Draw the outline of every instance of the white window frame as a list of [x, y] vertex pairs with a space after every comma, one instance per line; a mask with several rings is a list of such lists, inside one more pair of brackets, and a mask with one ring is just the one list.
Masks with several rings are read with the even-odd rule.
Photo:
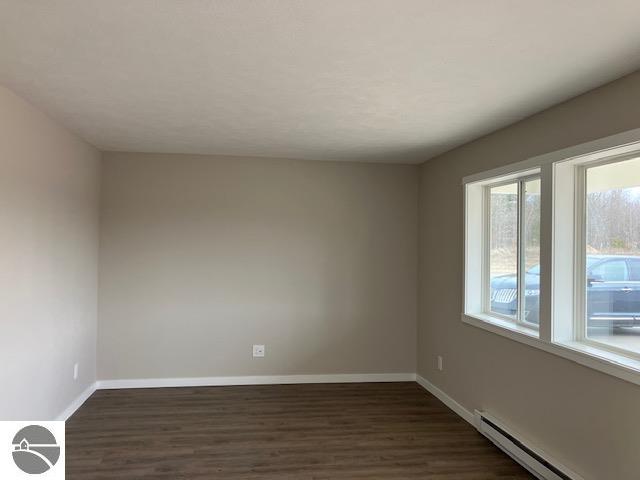
[[[465, 213], [463, 307], [462, 319], [465, 323], [565, 358], [597, 370], [640, 385], [640, 355], [635, 353], [587, 338], [583, 315], [586, 293], [585, 191], [586, 168], [606, 163], [640, 156], [640, 128], [564, 149], [463, 178]], [[535, 330], [487, 312], [485, 292], [488, 267], [485, 247], [488, 237], [486, 186], [520, 179], [538, 174], [541, 179], [540, 263], [541, 267], [539, 330]], [[520, 282], [518, 289], [526, 287]]]

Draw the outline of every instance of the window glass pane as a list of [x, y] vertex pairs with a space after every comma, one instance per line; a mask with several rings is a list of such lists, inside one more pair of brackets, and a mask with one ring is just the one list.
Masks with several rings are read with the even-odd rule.
[[633, 259], [628, 262], [629, 272], [629, 279], [633, 281], [640, 281], [640, 259]]
[[490, 214], [489, 251], [490, 263], [489, 267], [490, 281], [490, 311], [515, 318], [518, 310], [518, 278], [517, 273], [518, 251], [517, 247], [518, 235], [518, 182], [490, 188]]
[[522, 320], [537, 327], [539, 322], [540, 278], [540, 203], [541, 179], [537, 179], [524, 182], [523, 238], [524, 242], [524, 268], [525, 274], [524, 283], [525, 287], [524, 295], [525, 295], [523, 316]]
[[591, 273], [590, 278], [606, 281], [622, 281], [627, 280], [627, 266], [624, 259], [620, 259], [618, 260], [612, 260], [604, 261], [591, 269]]
[[639, 276], [640, 248], [640, 158], [587, 168], [586, 215], [587, 284], [586, 291], [586, 313], [587, 335], [590, 339], [640, 353], [640, 280]]

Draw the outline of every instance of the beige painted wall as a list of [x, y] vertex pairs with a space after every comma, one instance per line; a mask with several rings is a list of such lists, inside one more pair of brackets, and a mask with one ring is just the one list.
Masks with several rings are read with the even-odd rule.
[[[103, 165], [100, 270], [98, 377], [102, 379], [287, 374], [382, 373], [415, 371], [417, 288], [417, 219], [419, 166], [173, 155], [107, 153]], [[253, 344], [266, 344], [266, 358], [253, 360], [251, 350]]]
[[[85, 389], [95, 381], [96, 349], [97, 246], [99, 169], [100, 153], [57, 125], [7, 89], [0, 87], [0, 320], [2, 327], [0, 338], [0, 386], [0, 420], [50, 420], [55, 418]], [[79, 362], [79, 380], [73, 381], [73, 364]]]
[[[619, 132], [640, 127], [640, 73], [636, 73], [429, 161], [423, 165], [421, 184], [420, 271], [421, 279], [418, 330], [418, 372], [469, 409], [485, 409], [507, 422], [589, 480], [630, 480], [639, 478], [640, 466], [640, 387], [544, 352], [462, 323], [460, 318], [462, 307], [463, 196], [461, 182], [464, 176]], [[444, 372], [436, 370], [436, 355], [444, 355]]]

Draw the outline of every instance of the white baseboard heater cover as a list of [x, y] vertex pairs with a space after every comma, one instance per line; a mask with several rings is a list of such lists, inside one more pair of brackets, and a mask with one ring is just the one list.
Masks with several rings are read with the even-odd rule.
[[553, 461], [546, 455], [526, 444], [520, 439], [507, 427], [499, 421], [485, 412], [475, 411], [474, 415], [476, 427], [480, 432], [535, 476], [542, 480], [584, 480], [580, 476]]

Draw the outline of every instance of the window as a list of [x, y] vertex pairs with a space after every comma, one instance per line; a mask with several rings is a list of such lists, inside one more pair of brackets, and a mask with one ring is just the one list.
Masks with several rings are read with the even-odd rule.
[[515, 182], [503, 186], [487, 187], [489, 195], [490, 226], [489, 235], [489, 284], [490, 298], [489, 311], [516, 319], [518, 311], [519, 298], [518, 291], [518, 239], [519, 183]]
[[540, 280], [540, 198], [541, 180], [537, 178], [524, 182], [523, 229], [523, 266], [524, 272], [523, 279], [524, 287], [523, 291], [524, 305], [522, 319], [528, 326], [538, 328], [539, 322]]
[[632, 132], [573, 147], [465, 178], [464, 322], [640, 384], [640, 129]]
[[527, 335], [538, 336], [540, 295], [540, 277], [543, 270], [540, 264], [541, 202], [541, 181], [539, 168], [513, 174], [506, 175], [467, 185], [466, 212], [467, 222], [465, 264], [465, 312], [503, 327], [519, 331]]
[[640, 282], [640, 259], [632, 259], [628, 262], [629, 272], [629, 280], [632, 281], [636, 282]]
[[586, 216], [585, 228], [585, 284], [584, 331], [580, 332], [589, 340], [623, 351], [640, 353], [640, 295], [640, 282], [631, 280], [630, 269], [632, 265], [636, 279], [640, 254], [640, 158], [586, 166], [584, 173], [586, 186], [583, 198]]
[[489, 185], [485, 187], [488, 197], [489, 239], [487, 244], [489, 264], [488, 284], [484, 289], [489, 292], [487, 312], [529, 328], [537, 329], [539, 321], [539, 281], [540, 275], [539, 256], [540, 234], [540, 179], [536, 177], [527, 177], [499, 185]]
[[[590, 283], [612, 282], [628, 280], [627, 265], [625, 259], [616, 260], [612, 260], [608, 260], [600, 261], [597, 266], [588, 269], [587, 278]], [[589, 262], [590, 258], [595, 258], [592, 256], [587, 254], [587, 262]]]

